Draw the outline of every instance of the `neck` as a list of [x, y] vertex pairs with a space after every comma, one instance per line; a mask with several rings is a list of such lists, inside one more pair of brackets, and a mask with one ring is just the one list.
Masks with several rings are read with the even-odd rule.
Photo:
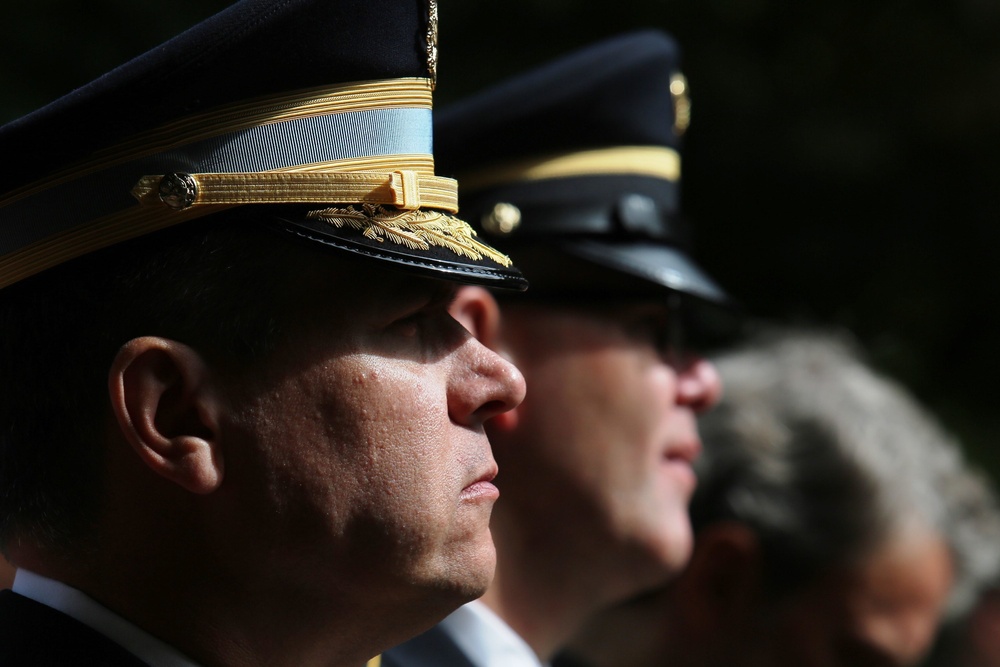
[[372, 656], [409, 636], [400, 636], [400, 629], [413, 628], [411, 635], [423, 629], [419, 622], [379, 608], [387, 602], [361, 599], [353, 592], [338, 594], [339, 588], [330, 572], [325, 581], [312, 580], [291, 568], [278, 568], [261, 548], [237, 539], [236, 543], [211, 528], [220, 523], [198, 520], [208, 512], [186, 506], [181, 498], [173, 503], [173, 511], [139, 513], [123, 502], [115, 512], [109, 512], [94, 534], [102, 548], [58, 555], [41, 549], [21, 549], [16, 553], [18, 565], [76, 588], [106, 608], [205, 667], [230, 665], [282, 667], [286, 666], [361, 667]]
[[[683, 615], [687, 611], [690, 616], [692, 609], [674, 605], [678, 598], [673, 586], [667, 586], [653, 594], [648, 594], [602, 611], [588, 619], [584, 627], [571, 641], [569, 648], [570, 653], [582, 659], [584, 664], [594, 667], [643, 667], [647, 665], [669, 664], [673, 667], [707, 667], [707, 662], [692, 661], [690, 648], [693, 641], [683, 641], [684, 634], [691, 629]], [[708, 638], [705, 643], [717, 642], [717, 638]]]
[[282, 545], [262, 545], [244, 520], [240, 494], [233, 490], [204, 495], [192, 494], [148, 471], [127, 447], [114, 447], [109, 460], [99, 518], [93, 530], [95, 550], [62, 558], [71, 568], [40, 570], [78, 589], [123, 618], [206, 667], [233, 665], [282, 667], [289, 666], [357, 667], [397, 639], [398, 630], [389, 624], [390, 617], [378, 618], [376, 602], [338, 593], [336, 573], [327, 571], [323, 582], [291, 566], [292, 561], [274, 556]]
[[249, 585], [241, 586], [243, 594], [235, 594], [204, 570], [179, 561], [176, 571], [184, 573], [184, 582], [150, 568], [142, 577], [122, 570], [96, 578], [76, 569], [46, 567], [45, 562], [32, 562], [29, 567], [42, 575], [62, 582], [82, 592], [99, 604], [203, 666], [242, 665], [322, 665], [326, 667], [359, 667], [380, 650], [398, 641], [395, 628], [385, 622], [373, 621], [370, 609], [351, 608], [349, 613], [331, 603], [320, 609], [315, 601], [301, 597], [296, 603], [289, 594], [277, 596]]
[[551, 661], [554, 656], [583, 625], [588, 618], [613, 600], [601, 586], [601, 578], [581, 554], [571, 535], [559, 536], [559, 528], [548, 528], [539, 535], [531, 534], [533, 527], [559, 525], [541, 521], [536, 516], [530, 521], [503, 514], [497, 507], [491, 526], [497, 547], [497, 568], [493, 582], [481, 601], [509, 625], [531, 648], [543, 662]]

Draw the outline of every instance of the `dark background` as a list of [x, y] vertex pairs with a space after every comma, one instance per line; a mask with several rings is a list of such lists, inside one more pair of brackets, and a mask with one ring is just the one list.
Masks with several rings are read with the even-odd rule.
[[[854, 332], [878, 367], [906, 384], [960, 436], [972, 458], [1000, 479], [1000, 457], [993, 447], [1000, 433], [1000, 412], [996, 408], [1000, 355], [994, 340], [999, 329], [997, 187], [1000, 177], [1000, 4], [992, 0], [879, 1], [875, 0], [618, 0], [607, 2], [557, 0], [441, 0], [441, 40], [438, 105], [591, 41], [632, 28], [655, 26], [671, 31], [683, 45], [693, 101], [693, 123], [685, 145], [684, 206], [695, 227], [697, 256], [752, 313], [787, 321], [838, 326]], [[52, 1], [6, 3], [0, 29], [0, 123], [19, 116], [152, 46], [228, 4], [219, 0], [175, 0], [166, 4], [126, 0]]]

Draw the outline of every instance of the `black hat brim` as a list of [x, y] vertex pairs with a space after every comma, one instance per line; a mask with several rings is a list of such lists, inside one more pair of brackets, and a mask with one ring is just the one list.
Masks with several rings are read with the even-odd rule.
[[680, 310], [689, 344], [702, 349], [721, 346], [731, 343], [741, 335], [744, 318], [742, 309], [706, 272], [681, 250], [661, 243], [649, 242], [608, 243], [591, 240], [577, 240], [562, 244], [565, 251], [595, 264], [601, 265], [627, 276], [631, 276], [651, 287], [680, 297]]
[[286, 214], [272, 218], [279, 227], [302, 238], [363, 257], [380, 260], [386, 268], [392, 268], [433, 278], [503, 290], [524, 291], [529, 283], [515, 266], [504, 267], [485, 257], [461, 257], [450, 249], [434, 246], [416, 251], [399, 244], [366, 236], [360, 231], [347, 227], [336, 228], [319, 220], [310, 219], [301, 214]]
[[744, 321], [743, 309], [679, 248], [652, 241], [617, 242], [588, 239], [563, 240], [555, 243], [521, 245], [510, 249], [513, 257], [532, 284], [525, 296], [531, 299], [553, 299], [570, 302], [597, 299], [670, 299], [683, 318], [685, 335], [692, 346], [702, 349], [721, 346], [732, 342], [741, 335]]

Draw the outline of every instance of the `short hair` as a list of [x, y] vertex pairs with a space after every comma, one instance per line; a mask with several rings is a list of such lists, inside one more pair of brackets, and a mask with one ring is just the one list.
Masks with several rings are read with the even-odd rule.
[[66, 552], [83, 547], [96, 515], [101, 482], [103, 428], [110, 413], [107, 386], [108, 369], [121, 345], [138, 336], [158, 335], [184, 342], [234, 373], [269, 355], [284, 333], [283, 306], [300, 252], [317, 252], [278, 238], [246, 207], [189, 223], [85, 256], [0, 290], [0, 458], [0, 547], [6, 552], [11, 540], [26, 539], [52, 550]]
[[726, 393], [717, 409], [702, 418], [703, 455], [698, 463], [699, 485], [690, 507], [695, 531], [720, 520], [734, 520], [751, 527], [763, 545], [765, 586], [777, 597], [830, 567], [849, 564], [911, 523], [920, 522], [943, 537], [952, 552], [957, 576], [949, 604], [949, 616], [965, 608], [1000, 568], [1000, 519], [993, 494], [984, 479], [965, 462], [956, 443], [900, 385], [872, 371], [845, 337], [804, 331], [769, 332], [743, 348], [718, 357], [717, 362]]

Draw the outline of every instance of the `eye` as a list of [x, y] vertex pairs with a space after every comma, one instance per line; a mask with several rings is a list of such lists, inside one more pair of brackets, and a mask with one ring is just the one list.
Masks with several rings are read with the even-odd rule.
[[451, 325], [457, 324], [450, 314], [448, 309], [453, 299], [453, 292], [445, 295], [432, 298], [424, 303], [416, 306], [407, 313], [403, 313], [401, 317], [391, 324], [391, 328], [394, 333], [403, 338], [423, 340], [429, 340], [435, 332], [443, 332], [449, 329]]
[[425, 330], [433, 316], [426, 309], [422, 309], [415, 313], [396, 321], [392, 326], [400, 336], [407, 338], [416, 338]]
[[456, 286], [446, 283], [427, 285], [418, 284], [413, 286], [401, 285], [397, 291], [399, 297], [397, 309], [379, 328], [381, 339], [388, 354], [418, 358], [430, 358], [444, 353], [461, 342], [464, 330], [450, 314], [449, 309], [457, 294]]
[[663, 355], [671, 348], [672, 329], [669, 317], [664, 313], [647, 313], [628, 319], [625, 323], [625, 331], [630, 338], [637, 342], [650, 345]]

